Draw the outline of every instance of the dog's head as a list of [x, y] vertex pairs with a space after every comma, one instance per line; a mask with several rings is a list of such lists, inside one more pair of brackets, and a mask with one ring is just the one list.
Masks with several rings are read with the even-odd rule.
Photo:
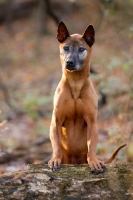
[[71, 72], [83, 69], [86, 64], [86, 62], [89, 62], [90, 58], [91, 48], [93, 44], [95, 41], [95, 32], [93, 26], [91, 25], [88, 26], [83, 35], [76, 34], [70, 35], [66, 26], [63, 22], [60, 22], [58, 28], [57, 34], [57, 38], [60, 43], [60, 56], [62, 65], [66, 70]]

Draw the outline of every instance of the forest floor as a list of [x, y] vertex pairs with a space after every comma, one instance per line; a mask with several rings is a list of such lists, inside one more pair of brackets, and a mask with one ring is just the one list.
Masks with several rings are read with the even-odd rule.
[[[0, 108], [1, 112], [0, 135], [0, 173], [15, 171], [20, 169], [24, 169], [28, 163], [37, 163], [46, 162], [49, 158], [52, 152], [49, 137], [49, 128], [51, 119], [53, 104], [52, 102], [55, 89], [61, 77], [61, 66], [59, 58], [59, 54], [58, 43], [56, 39], [56, 26], [50, 18], [47, 19], [47, 33], [43, 36], [39, 36], [38, 29], [38, 21], [37, 12], [35, 9], [30, 18], [13, 21], [11, 26], [12, 30], [10, 35], [5, 24], [0, 24], [0, 77], [7, 90], [7, 96], [3, 91], [0, 84]], [[114, 162], [122, 162], [133, 161], [132, 157], [133, 153], [130, 147], [133, 147], [133, 143], [131, 141], [133, 133], [133, 126], [132, 122], [133, 114], [133, 70], [131, 70], [133, 65], [133, 24], [132, 20], [133, 16], [132, 11], [133, 6], [126, 2], [121, 3], [117, 0], [115, 4], [105, 5], [90, 1], [82, 1], [77, 0], [73, 6], [70, 4], [64, 14], [65, 4], [60, 12], [61, 20], [65, 22], [71, 33], [77, 32], [81, 34], [83, 33], [88, 24], [93, 24], [96, 30], [96, 42], [93, 47], [91, 61], [91, 65], [97, 74], [91, 76], [99, 98], [100, 100], [100, 90], [107, 96], [107, 103], [100, 108], [98, 112], [99, 144], [98, 142], [97, 153], [100, 158], [107, 158], [117, 146], [123, 143], [128, 143], [128, 150], [122, 150]]]

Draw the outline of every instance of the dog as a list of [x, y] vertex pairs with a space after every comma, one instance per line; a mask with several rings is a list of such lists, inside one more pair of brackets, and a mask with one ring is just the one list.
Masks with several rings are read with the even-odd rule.
[[90, 77], [90, 61], [92, 46], [95, 41], [95, 32], [93, 26], [89, 25], [83, 34], [84, 35], [76, 34], [70, 35], [66, 26], [63, 22], [60, 22], [58, 28], [57, 34], [57, 38], [60, 44], [59, 46], [60, 50], [60, 58], [62, 66], [62, 77], [59, 83], [55, 92], [54, 99], [54, 106], [50, 128], [50, 138], [52, 145], [53, 152], [53, 156], [48, 164], [53, 171], [60, 168], [62, 164], [83, 164], [88, 163], [89, 167], [90, 167], [92, 172], [97, 172], [102, 173], [104, 168], [104, 164], [111, 162], [115, 157], [119, 150], [127, 144], [125, 144], [116, 149], [109, 159], [103, 161], [99, 160], [96, 156], [96, 150], [98, 139], [97, 117], [98, 99], [92, 83]]

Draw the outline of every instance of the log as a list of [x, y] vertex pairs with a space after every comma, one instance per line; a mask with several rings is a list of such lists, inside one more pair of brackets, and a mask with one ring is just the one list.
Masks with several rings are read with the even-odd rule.
[[[55, 4], [52, 4], [50, 0], [22, 0], [16, 1], [6, 0], [6, 2], [0, 3], [0, 23], [7, 21], [8, 25], [10, 25], [11, 21], [17, 19], [29, 17], [32, 11], [39, 5], [39, 8], [41, 12], [41, 16], [45, 18], [45, 15], [49, 15], [57, 25], [60, 21], [59, 17], [55, 14], [53, 6]], [[43, 22], [43, 24], [45, 20], [46, 21], [45, 19]]]
[[[28, 17], [33, 9], [38, 5], [38, 0], [30, 0], [22, 1], [24, 0], [18, 1], [14, 1], [10, 2], [10, 4], [11, 5], [7, 6], [7, 0], [6, 1], [1, 3], [0, 1], [0, 23], [3, 22], [7, 20], [7, 16], [6, 15], [8, 14], [8, 21], [11, 16], [12, 20], [21, 18]], [[10, 14], [8, 13], [6, 12], [9, 12], [10, 10]], [[12, 16], [9, 15], [11, 14]]]
[[61, 169], [57, 171], [52, 172], [47, 165], [32, 164], [28, 165], [26, 170], [22, 172], [23, 171], [13, 172], [15, 173], [5, 174], [0, 176], [0, 200], [46, 200], [51, 200], [55, 199], [60, 200], [81, 200], [79, 199], [86, 200], [88, 199], [93, 200], [113, 200], [111, 199], [118, 200], [128, 200], [133, 199], [133, 164], [128, 164], [108, 165], [105, 173], [99, 174], [92, 174], [89, 169], [88, 165], [63, 165]]

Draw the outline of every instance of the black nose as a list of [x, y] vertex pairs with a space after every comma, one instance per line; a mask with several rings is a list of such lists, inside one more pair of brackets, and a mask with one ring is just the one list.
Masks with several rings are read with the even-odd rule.
[[74, 59], [72, 58], [70, 58], [66, 61], [67, 65], [68, 66], [74, 66]]

